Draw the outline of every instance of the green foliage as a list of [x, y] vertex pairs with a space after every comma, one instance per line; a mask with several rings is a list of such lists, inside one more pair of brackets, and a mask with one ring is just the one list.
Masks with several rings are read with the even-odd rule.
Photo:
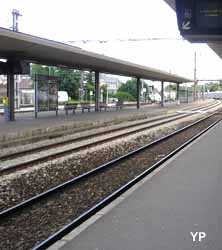
[[91, 100], [89, 99], [94, 97], [92, 96], [90, 96], [90, 91], [94, 92], [95, 91], [94, 84], [93, 84], [89, 82], [90, 83], [86, 83], [85, 85], [86, 97], [87, 100]]
[[118, 100], [125, 101], [135, 101], [135, 98], [130, 94], [126, 92], [118, 91], [115, 96]]
[[57, 69], [56, 74], [57, 75], [60, 77], [59, 90], [62, 91], [67, 91], [69, 96], [74, 99], [79, 99], [79, 91], [80, 85], [81, 73], [79, 70], [67, 69]]
[[79, 102], [77, 100], [71, 99], [69, 101], [68, 99], [68, 104], [78, 104]]
[[105, 84], [100, 87], [100, 94], [102, 89], [103, 100], [106, 100], [107, 90], [107, 85]]
[[31, 66], [31, 70], [33, 77], [35, 74], [48, 75], [49, 75], [49, 70], [50, 72], [49, 68], [51, 67], [41, 65], [39, 64], [32, 64]]
[[[131, 99], [131, 101], [135, 101], [137, 98], [137, 80], [133, 78], [132, 79], [127, 81], [126, 83], [121, 85], [121, 86], [118, 90], [118, 92], [122, 92], [127, 93], [131, 96], [128, 96], [129, 99]], [[147, 84], [148, 83], [143, 82], [143, 88], [146, 88], [145, 97], [145, 99], [149, 99], [148, 96], [149, 92], [149, 88]]]
[[111, 93], [109, 93], [109, 98], [117, 98], [116, 95], [117, 94]]
[[59, 90], [62, 91], [67, 91], [69, 96], [74, 99], [78, 99], [79, 97], [79, 91], [81, 76], [81, 71], [72, 69], [65, 68], [61, 68], [49, 66], [45, 66], [37, 64], [32, 64], [32, 75], [37, 74], [47, 75], [56, 76], [60, 78], [59, 85]]
[[136, 79], [130, 79], [132, 80], [128, 80], [125, 84], [122, 84], [118, 90], [118, 92], [122, 92], [127, 93], [135, 99], [136, 99], [137, 95], [137, 84]]
[[146, 88], [145, 96], [145, 100], [151, 100], [150, 95], [149, 97], [150, 91], [152, 91], [148, 85], [147, 83], [143, 82], [143, 88]]
[[83, 76], [85, 76], [84, 79], [87, 83], [88, 84], [92, 84], [93, 81], [94, 83], [94, 73], [90, 71], [89, 73], [88, 71], [88, 73]]
[[165, 91], [176, 91], [177, 89], [176, 84], [169, 84], [171, 85], [167, 85], [165, 88]]
[[[88, 99], [87, 100], [83, 100], [79, 103], [81, 104], [88, 103], [90, 103], [90, 100]], [[93, 103], [95, 102], [91, 100], [91, 103]]]
[[220, 83], [214, 83], [210, 82], [212, 83], [208, 83], [206, 87], [207, 87], [207, 89], [211, 92], [215, 91], [219, 91], [222, 90], [221, 85]]

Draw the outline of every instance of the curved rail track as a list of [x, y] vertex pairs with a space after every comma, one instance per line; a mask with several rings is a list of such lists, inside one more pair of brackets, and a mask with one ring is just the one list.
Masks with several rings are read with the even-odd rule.
[[[161, 117], [146, 121], [140, 121], [126, 126], [92, 134], [78, 137], [59, 142], [52, 143], [49, 145], [45, 145], [21, 151], [3, 155], [0, 156], [0, 175], [10, 173], [18, 169], [23, 169], [27, 167], [35, 164], [44, 162], [48, 160], [54, 159], [80, 150], [113, 140], [133, 134], [148, 129], [172, 122], [192, 115], [196, 114], [197, 111], [201, 112], [205, 112], [211, 109], [216, 107], [222, 103], [218, 101], [216, 103], [210, 104], [203, 106], [197, 107], [184, 114], [182, 113], [174, 114], [167, 117]], [[78, 142], [79, 145], [74, 144]]]
[[[56, 241], [61, 238], [80, 224], [98, 211], [120, 195], [163, 163], [178, 152], [222, 120], [222, 116], [217, 113], [214, 113], [187, 126], [157, 140], [144, 146], [125, 155], [104, 164], [90, 171], [72, 179], [47, 191], [40, 194], [4, 211], [0, 212], [0, 217], [1, 221], [6, 220], [12, 220], [15, 224], [16, 220], [16, 217], [20, 217], [22, 213], [27, 213], [30, 217], [33, 206], [38, 207], [45, 206], [43, 201], [50, 202], [51, 207], [54, 200], [59, 198], [54, 194], [59, 194], [74, 186], [80, 185], [80, 191], [82, 186], [92, 178], [105, 173], [109, 174], [107, 171], [114, 169], [121, 164], [126, 164], [141, 154], [146, 153], [156, 147], [160, 148], [161, 145], [165, 143], [170, 143], [170, 140], [174, 140], [176, 136], [178, 136], [190, 130], [195, 130], [195, 134], [189, 138], [184, 138], [176, 147], [150, 166], [149, 166], [135, 177], [127, 181], [127, 183], [123, 184], [119, 187], [114, 189], [111, 193], [107, 194], [92, 207], [85, 211], [79, 216], [61, 228], [56, 232], [45, 240], [38, 244], [32, 249], [36, 250], [45, 249]], [[207, 123], [202, 127], [196, 133], [196, 129], [204, 123]]]
[[190, 112], [190, 113], [198, 111], [205, 111], [209, 109], [213, 108], [217, 106], [222, 103], [219, 101], [215, 102], [217, 103], [211, 103], [207, 105], [202, 105], [191, 109], [187, 108], [183, 109], [180, 113], [170, 115], [166, 117], [160, 117], [143, 121], [138, 121], [138, 122], [121, 127], [113, 128], [101, 132], [101, 131], [87, 135], [82, 136], [78, 136], [75, 138], [69, 138], [65, 140], [63, 140], [59, 142], [54, 142], [50, 144], [44, 145], [39, 146], [28, 149], [21, 150], [17, 152], [8, 153], [0, 155], [0, 161], [5, 161], [5, 160], [14, 158], [18, 157], [22, 155], [30, 154], [31, 153], [43, 151], [43, 150], [58, 147], [64, 145], [70, 144], [77, 141], [84, 140], [97, 136], [98, 136], [114, 132], [124, 130], [124, 129], [136, 127], [140, 125], [144, 125], [149, 124], [153, 122], [159, 121], [174, 117], [179, 117], [183, 118], [183, 114], [186, 114], [186, 112]]

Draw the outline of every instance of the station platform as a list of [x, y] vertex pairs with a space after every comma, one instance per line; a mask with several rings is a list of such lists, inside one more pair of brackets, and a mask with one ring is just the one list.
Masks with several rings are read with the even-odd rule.
[[[212, 250], [222, 250], [222, 239], [221, 235], [222, 229], [222, 173], [221, 156], [222, 142], [221, 138], [222, 130], [222, 123], [219, 124], [167, 162], [159, 169], [123, 195], [88, 221], [49, 248], [51, 250], [130, 250], [201, 250], [205, 249]], [[196, 236], [195, 241], [191, 233]]]
[[159, 104], [145, 105], [138, 109], [135, 107], [125, 107], [120, 110], [116, 110], [115, 108], [111, 108], [106, 111], [96, 112], [95, 111], [82, 113], [79, 111], [73, 115], [71, 111], [67, 116], [64, 110], [59, 110], [57, 117], [55, 111], [47, 112], [43, 112], [39, 113], [38, 118], [34, 118], [34, 112], [16, 113], [15, 116], [16, 121], [10, 122], [5, 121], [4, 116], [0, 114], [0, 141], [3, 134], [6, 140], [7, 135], [12, 136], [15, 134], [22, 134], [26, 135], [35, 131], [39, 133], [43, 132], [47, 132], [50, 127], [51, 130], [55, 129], [60, 128], [66, 129], [68, 125], [69, 126], [79, 127], [93, 124], [94, 126], [99, 125], [111, 123], [115, 121], [121, 122], [131, 120], [136, 120], [136, 119], [152, 117], [160, 115], [172, 114], [172, 113], [187, 107], [193, 107], [211, 102], [213, 100], [206, 100], [193, 103], [186, 104], [166, 103], [164, 108], [161, 108]]

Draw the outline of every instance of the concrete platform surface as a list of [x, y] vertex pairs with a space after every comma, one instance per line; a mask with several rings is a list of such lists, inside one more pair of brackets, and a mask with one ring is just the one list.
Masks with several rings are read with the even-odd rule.
[[204, 101], [201, 101], [194, 103], [185, 104], [167, 103], [163, 109], [157, 104], [141, 106], [139, 110], [134, 107], [124, 107], [123, 109], [116, 111], [115, 107], [107, 110], [108, 111], [94, 112], [95, 111], [82, 113], [79, 111], [74, 115], [70, 111], [69, 115], [65, 115], [64, 110], [59, 110], [57, 117], [54, 111], [48, 112], [40, 112], [38, 118], [36, 119], [33, 112], [17, 113], [15, 115], [16, 121], [12, 122], [6, 122], [3, 115], [0, 115], [0, 136], [3, 135], [18, 133], [26, 133], [37, 130], [43, 130], [49, 128], [56, 128], [64, 126], [72, 126], [75, 124], [82, 125], [92, 123], [99, 122], [100, 124], [110, 122], [116, 120], [136, 119], [142, 116], [148, 116], [150, 117], [160, 115], [166, 115], [168, 111], [172, 113], [185, 108], [189, 108], [206, 104], [212, 102], [212, 100], [208, 100]]
[[49, 249], [74, 250], [194, 250], [201, 250], [205, 249], [212, 250], [222, 250], [222, 174], [222, 142], [221, 138], [222, 132], [222, 125], [221, 123], [214, 128], [169, 162], [151, 178], [142, 185], [103, 216], [97, 216], [97, 221], [89, 226], [85, 226], [80, 234], [76, 233], [75, 230]]

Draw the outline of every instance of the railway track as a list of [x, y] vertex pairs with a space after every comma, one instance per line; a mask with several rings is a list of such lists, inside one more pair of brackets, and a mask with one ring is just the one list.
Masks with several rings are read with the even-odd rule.
[[[182, 113], [174, 114], [167, 117], [156, 118], [151, 120], [145, 121], [141, 121], [129, 125], [124, 127], [120, 127], [109, 130], [88, 135], [69, 139], [63, 141], [52, 143], [49, 145], [38, 146], [38, 147], [3, 155], [0, 156], [0, 175], [10, 173], [19, 169], [23, 169], [29, 166], [40, 163], [66, 155], [80, 150], [113, 140], [133, 134], [144, 130], [159, 126], [165, 124], [196, 114], [197, 111], [201, 112], [205, 112], [211, 109], [216, 107], [222, 103], [218, 101], [215, 103], [195, 108], [184, 114]], [[187, 112], [186, 110], [183, 111]], [[78, 145], [75, 144], [78, 143]]]
[[[105, 131], [101, 131], [90, 134], [77, 136], [73, 138], [62, 139], [58, 142], [47, 143], [46, 145], [39, 145], [35, 146], [35, 143], [32, 144], [32, 148], [26, 149], [22, 149], [17, 152], [3, 153], [0, 154], [0, 161], [4, 161], [10, 158], [10, 159], [15, 158], [19, 156], [31, 153], [36, 151], [37, 152], [55, 147], [57, 147], [75, 142], [79, 140], [83, 140], [91, 138], [91, 137], [101, 135], [112, 132], [119, 131], [126, 128], [137, 127], [135, 126], [147, 124], [155, 121], [159, 121], [166, 118], [165, 115], [164, 117], [160, 117], [152, 119], [133, 122], [130, 125], [114, 128], [109, 129]], [[193, 108], [185, 108], [179, 113], [167, 116], [167, 118], [179, 116], [184, 113], [184, 114], [188, 112], [194, 112], [199, 110], [204, 109], [212, 108], [220, 104], [219, 100], [215, 103], [211, 103], [207, 105], [203, 105]]]
[[[38, 130], [37, 128], [31, 131], [23, 132], [10, 136], [0, 136], [0, 148], [2, 152], [6, 149], [12, 149], [16, 147], [39, 143], [53, 140], [58, 139], [62, 137], [67, 137], [74, 134], [88, 132], [94, 132], [94, 130], [105, 128], [110, 126], [118, 124], [120, 125], [126, 122], [132, 122], [136, 120], [141, 120], [145, 119], [146, 115], [142, 114], [136, 117], [133, 116], [125, 117], [126, 119], [120, 117], [114, 120], [110, 119], [101, 123], [90, 122], [90, 120], [84, 124], [80, 123], [70, 124], [72, 123], [62, 124], [59, 126], [54, 126], [43, 129]], [[185, 110], [183, 111], [197, 107], [204, 104], [197, 104], [199, 105], [189, 106], [181, 110]], [[211, 100], [209, 104], [216, 101]], [[1, 156], [1, 151], [0, 154]], [[111, 114], [112, 117], [112, 113]]]
[[[17, 249], [30, 249], [31, 246], [36, 250], [45, 249], [98, 211], [136, 183], [186, 146], [221, 121], [222, 117], [220, 114], [216, 113], [210, 115], [179, 130], [116, 159], [102, 165], [92, 170], [53, 188], [0, 213], [0, 248], [5, 250], [10, 249], [15, 249], [15, 244]], [[18, 242], [22, 238], [22, 242]], [[156, 157], [157, 155], [162, 157]]]

